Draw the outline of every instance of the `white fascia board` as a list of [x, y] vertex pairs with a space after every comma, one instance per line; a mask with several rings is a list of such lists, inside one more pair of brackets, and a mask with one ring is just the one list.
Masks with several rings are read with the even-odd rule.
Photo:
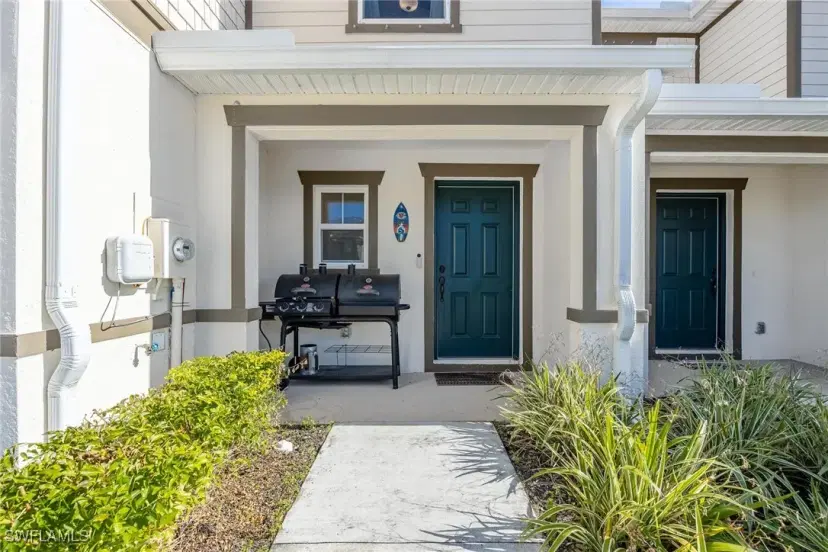
[[234, 71], [269, 72], [310, 70], [343, 72], [388, 70], [409, 71], [449, 70], [454, 71], [549, 71], [585, 74], [635, 74], [647, 69], [686, 69], [691, 67], [695, 54], [695, 46], [596, 46], [457, 44], [369, 44], [287, 45], [283, 31], [240, 31], [229, 36], [228, 31], [170, 31], [153, 34], [153, 48], [161, 69], [166, 72], [215, 72]]
[[794, 98], [777, 99], [773, 98], [749, 99], [700, 99], [683, 98], [679, 99], [659, 99], [648, 116], [652, 119], [660, 117], [675, 118], [679, 117], [698, 118], [708, 117], [712, 118], [719, 117], [772, 118], [813, 118], [828, 117], [828, 103], [824, 99]]

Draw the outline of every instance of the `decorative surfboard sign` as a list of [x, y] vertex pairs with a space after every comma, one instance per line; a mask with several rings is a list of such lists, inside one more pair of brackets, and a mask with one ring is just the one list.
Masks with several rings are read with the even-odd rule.
[[404, 204], [401, 201], [394, 212], [394, 233], [398, 242], [403, 242], [406, 240], [409, 230], [409, 217], [408, 212]]

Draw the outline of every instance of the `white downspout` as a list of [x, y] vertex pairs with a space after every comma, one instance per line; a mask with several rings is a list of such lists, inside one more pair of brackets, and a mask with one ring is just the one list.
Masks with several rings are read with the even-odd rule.
[[70, 249], [74, 244], [73, 222], [66, 208], [66, 200], [71, 194], [71, 181], [60, 173], [60, 112], [59, 107], [61, 86], [60, 71], [62, 2], [53, 0], [47, 3], [48, 25], [48, 40], [47, 89], [45, 121], [46, 125], [46, 198], [47, 211], [46, 234], [46, 274], [45, 297], [46, 309], [60, 334], [61, 344], [59, 364], [48, 382], [48, 414], [47, 429], [53, 431], [62, 429], [67, 425], [65, 391], [79, 381], [88, 365], [91, 347], [91, 336], [88, 323], [84, 320], [80, 307], [76, 299], [74, 282], [70, 281], [69, 268], [75, 260]]
[[[632, 376], [632, 361], [630, 341], [634, 333], [636, 322], [636, 305], [632, 285], [632, 224], [633, 166], [632, 145], [633, 133], [649, 112], [659, 97], [663, 80], [661, 70], [652, 69], [645, 71], [643, 77], [643, 88], [637, 101], [622, 117], [616, 135], [615, 148], [618, 183], [616, 188], [619, 197], [618, 206], [617, 247], [618, 253], [616, 294], [618, 313], [617, 335], [619, 340], [614, 369], [617, 374]], [[634, 391], [636, 395], [643, 391], [643, 387]], [[644, 385], [643, 381], [635, 383]]]

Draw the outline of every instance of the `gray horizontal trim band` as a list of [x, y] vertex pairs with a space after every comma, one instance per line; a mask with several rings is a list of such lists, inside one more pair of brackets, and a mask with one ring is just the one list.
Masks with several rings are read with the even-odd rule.
[[245, 323], [260, 320], [262, 311], [260, 307], [246, 309], [200, 309], [196, 310], [196, 322], [202, 323], [233, 322]]
[[305, 106], [283, 105], [224, 105], [227, 122], [231, 126], [390, 126], [481, 125], [550, 126], [555, 125], [602, 125], [608, 106], [549, 105], [545, 106], [529, 105], [512, 106], [508, 105], [387, 105], [377, 106], [343, 105], [317, 105]]
[[[41, 354], [47, 351], [60, 349], [60, 336], [57, 328], [21, 334], [0, 334], [0, 357], [13, 358], [22, 358]], [[150, 317], [136, 317], [116, 320], [111, 328], [102, 331], [100, 322], [89, 324], [92, 344], [145, 333], [170, 327], [172, 318], [168, 312]], [[215, 309], [185, 310], [183, 314], [183, 324], [199, 322], [240, 322], [244, 323], [259, 320], [261, 316], [261, 309], [258, 307], [250, 309]], [[104, 328], [110, 323], [104, 321]]]
[[645, 151], [650, 152], [728, 152], [761, 153], [809, 153], [813, 154], [828, 153], [828, 137], [816, 136], [743, 136], [697, 135], [647, 135], [645, 142]]
[[[617, 323], [617, 310], [587, 310], [572, 308], [567, 308], [567, 320], [579, 323]], [[636, 323], [647, 323], [649, 320], [649, 312], [646, 310], [636, 310]]]
[[[60, 335], [57, 329], [51, 329], [28, 333], [0, 335], [0, 356], [12, 358], [22, 358], [41, 354], [47, 351], [60, 349]], [[144, 333], [169, 327], [171, 322], [171, 317], [168, 312], [150, 317], [137, 317], [115, 320], [113, 326], [103, 331], [100, 322], [96, 322], [89, 325], [92, 344]], [[187, 318], [194, 318], [193, 311], [185, 311], [183, 322], [187, 323]], [[105, 320], [104, 327], [108, 326], [111, 322]]]

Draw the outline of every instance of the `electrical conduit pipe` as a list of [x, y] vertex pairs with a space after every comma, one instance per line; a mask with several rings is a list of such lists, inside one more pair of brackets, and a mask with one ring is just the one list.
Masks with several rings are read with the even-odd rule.
[[616, 134], [615, 149], [618, 200], [617, 251], [617, 271], [616, 294], [618, 314], [617, 333], [618, 339], [614, 371], [629, 380], [629, 391], [637, 395], [644, 391], [645, 384], [642, 373], [641, 381], [635, 381], [632, 372], [632, 357], [630, 341], [634, 333], [636, 322], [636, 306], [631, 277], [632, 265], [632, 222], [633, 166], [632, 141], [634, 131], [642, 122], [659, 97], [663, 80], [661, 70], [651, 69], [645, 71], [642, 77], [642, 90], [636, 102], [622, 117]]
[[64, 429], [67, 424], [66, 405], [66, 391], [80, 380], [89, 362], [91, 347], [91, 334], [75, 295], [75, 287], [70, 274], [71, 264], [74, 260], [70, 248], [75, 234], [65, 200], [71, 195], [71, 180], [60, 172], [60, 157], [61, 131], [59, 106], [61, 87], [61, 35], [62, 1], [51, 1], [47, 3], [48, 25], [46, 121], [46, 196], [47, 212], [46, 235], [46, 270], [45, 301], [47, 311], [59, 332], [61, 341], [60, 362], [48, 382], [48, 411], [47, 428], [49, 432]]

